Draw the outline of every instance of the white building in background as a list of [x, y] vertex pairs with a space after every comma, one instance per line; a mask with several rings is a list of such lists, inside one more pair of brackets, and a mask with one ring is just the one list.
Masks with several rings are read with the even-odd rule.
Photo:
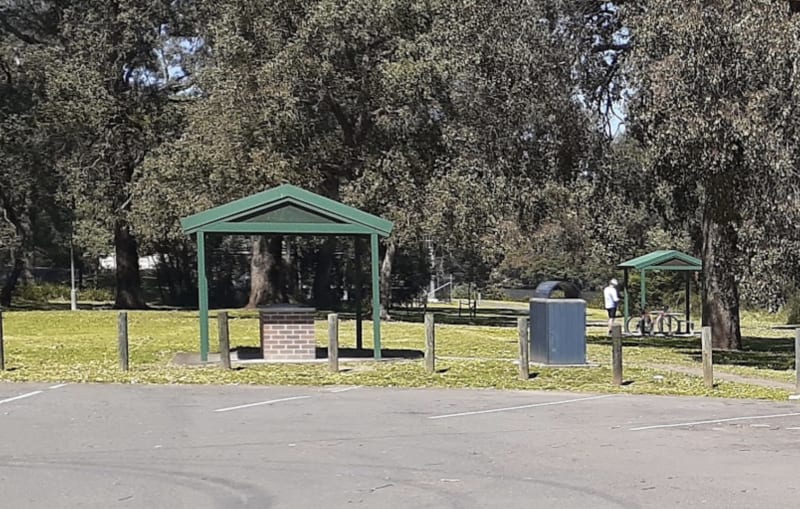
[[[158, 255], [150, 255], [148, 256], [143, 256], [139, 258], [139, 266], [140, 270], [154, 270], [159, 262], [160, 256]], [[100, 268], [106, 270], [116, 270], [116, 257], [112, 254], [111, 256], [101, 257], [98, 259]]]

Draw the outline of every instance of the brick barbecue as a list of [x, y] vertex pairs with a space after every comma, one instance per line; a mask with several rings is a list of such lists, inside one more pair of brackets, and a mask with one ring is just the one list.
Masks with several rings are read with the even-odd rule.
[[283, 361], [312, 360], [316, 358], [315, 325], [314, 327], [315, 308], [296, 305], [279, 304], [259, 308], [261, 349], [265, 360], [279, 360]]

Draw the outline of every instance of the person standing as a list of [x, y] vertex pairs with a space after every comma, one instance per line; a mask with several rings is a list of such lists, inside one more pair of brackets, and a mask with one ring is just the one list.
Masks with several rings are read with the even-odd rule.
[[604, 305], [608, 315], [608, 328], [609, 334], [611, 334], [615, 319], [619, 300], [619, 295], [617, 290], [618, 282], [616, 279], [611, 279], [609, 285], [605, 287], [603, 292], [604, 296]]

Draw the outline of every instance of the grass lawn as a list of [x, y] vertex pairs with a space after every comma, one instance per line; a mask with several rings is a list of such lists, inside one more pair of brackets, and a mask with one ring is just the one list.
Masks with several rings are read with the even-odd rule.
[[[481, 325], [460, 324], [454, 308], [437, 308], [437, 342], [438, 374], [425, 374], [422, 360], [408, 361], [342, 363], [342, 373], [330, 375], [325, 364], [285, 365], [248, 365], [240, 370], [224, 371], [216, 367], [187, 367], [170, 364], [175, 353], [199, 350], [197, 313], [181, 311], [129, 312], [131, 371], [119, 372], [116, 347], [116, 311], [13, 311], [4, 313], [7, 372], [0, 372], [0, 380], [15, 381], [154, 383], [231, 383], [277, 385], [304, 384], [320, 385], [335, 384], [413, 387], [423, 386], [559, 390], [786, 399], [790, 391], [722, 380], [714, 390], [704, 389], [702, 378], [668, 370], [670, 366], [700, 367], [700, 339], [627, 338], [624, 351], [626, 387], [618, 388], [611, 386], [610, 343], [601, 326], [589, 328], [588, 358], [597, 368], [533, 368], [530, 381], [518, 381], [515, 360], [517, 354], [516, 313], [524, 313], [524, 309], [494, 310], [474, 320]], [[715, 370], [747, 376], [789, 382], [794, 380], [793, 332], [771, 330], [773, 316], [744, 315], [744, 333], [748, 336], [744, 352], [715, 353]], [[422, 324], [396, 321], [383, 324], [383, 348], [424, 350], [424, 329]], [[230, 320], [231, 346], [258, 346], [258, 321], [254, 313], [233, 312]], [[340, 346], [355, 347], [354, 322], [345, 320], [340, 325]], [[327, 323], [317, 322], [317, 344], [326, 346]], [[371, 324], [364, 323], [365, 347], [371, 347]], [[216, 326], [212, 319], [212, 351], [216, 350]], [[589, 320], [598, 320], [602, 313], [591, 309]], [[405, 316], [416, 318], [410, 310]]]

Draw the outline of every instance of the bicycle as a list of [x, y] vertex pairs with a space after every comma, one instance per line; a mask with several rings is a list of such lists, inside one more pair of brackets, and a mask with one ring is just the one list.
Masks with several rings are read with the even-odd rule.
[[630, 316], [625, 323], [625, 329], [626, 333], [631, 334], [648, 335], [652, 334], [671, 335], [677, 322], [673, 316], [668, 311], [668, 307], [653, 314], [646, 311], [638, 316]]

